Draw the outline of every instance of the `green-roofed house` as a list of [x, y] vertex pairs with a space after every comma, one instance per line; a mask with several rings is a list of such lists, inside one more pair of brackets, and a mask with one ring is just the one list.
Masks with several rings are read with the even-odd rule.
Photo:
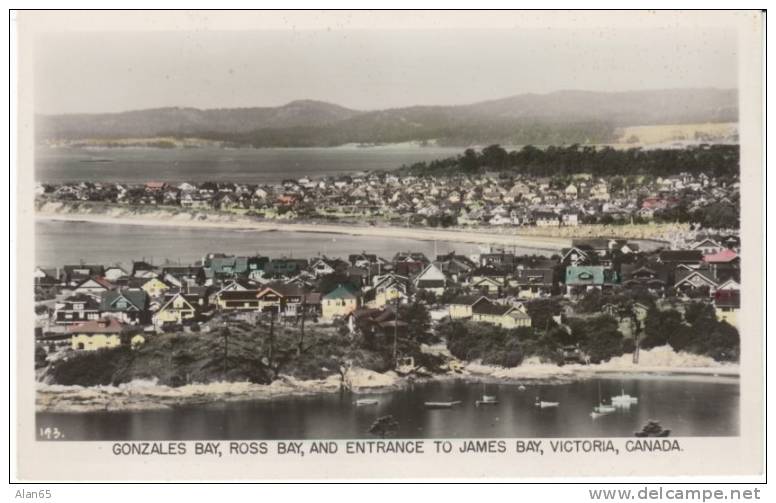
[[101, 312], [109, 315], [124, 323], [131, 324], [145, 324], [150, 321], [149, 300], [148, 294], [143, 289], [121, 289], [106, 292], [101, 298]]
[[322, 311], [322, 318], [330, 320], [339, 317], [345, 317], [353, 311], [361, 306], [361, 293], [356, 288], [346, 284], [347, 285], [341, 285], [322, 297], [321, 305]]
[[605, 291], [610, 289], [615, 285], [619, 283], [619, 277], [616, 271], [604, 266], [567, 266], [565, 275], [566, 295], [569, 296], [580, 295], [594, 289]]

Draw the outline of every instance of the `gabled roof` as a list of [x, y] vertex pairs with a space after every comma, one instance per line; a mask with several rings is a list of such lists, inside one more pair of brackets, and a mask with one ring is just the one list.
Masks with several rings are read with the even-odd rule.
[[712, 272], [706, 269], [700, 269], [696, 270], [682, 270], [676, 272], [676, 279], [675, 286], [678, 286], [683, 283], [688, 283], [694, 278], [700, 278], [703, 282], [715, 287], [717, 286], [717, 282]]
[[703, 256], [703, 261], [709, 263], [727, 263], [732, 261], [738, 258], [738, 254], [732, 250], [728, 249], [724, 249], [719, 252]]
[[[148, 295], [144, 290], [138, 289], [127, 289], [123, 290], [110, 291], [103, 294], [101, 301], [101, 308], [106, 311], [141, 311], [145, 309], [148, 303]], [[123, 308], [117, 308], [116, 305], [120, 299], [124, 299], [128, 305]]]
[[114, 288], [114, 285], [102, 277], [92, 277], [86, 279], [79, 284], [76, 289], [80, 288], [86, 284], [86, 283], [93, 282], [106, 290], [110, 290]]
[[176, 298], [180, 297], [185, 303], [188, 309], [195, 310], [196, 308], [190, 301], [187, 296], [179, 292], [170, 296], [164, 303], [156, 313], [162, 312], [168, 308], [173, 302]]

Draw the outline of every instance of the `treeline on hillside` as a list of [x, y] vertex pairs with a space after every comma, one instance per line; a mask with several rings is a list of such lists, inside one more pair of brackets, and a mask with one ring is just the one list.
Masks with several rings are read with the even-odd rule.
[[[334, 124], [318, 126], [298, 126], [283, 128], [262, 128], [242, 133], [228, 133], [213, 131], [202, 131], [196, 135], [201, 138], [225, 142], [229, 145], [258, 148], [281, 147], [289, 148], [310, 147], [332, 147], [352, 143], [372, 144], [433, 141], [440, 145], [459, 146], [497, 141], [512, 144], [538, 144], [603, 143], [615, 140], [615, 127], [608, 123], [591, 121], [575, 123], [545, 122], [510, 119], [473, 119], [465, 121], [450, 121], [446, 117], [408, 125], [406, 121], [392, 120], [378, 120], [370, 116], [355, 118]], [[161, 135], [179, 138], [186, 137], [174, 131], [164, 131]]]
[[560, 176], [587, 173], [597, 176], [609, 176], [629, 174], [668, 176], [685, 172], [697, 175], [702, 173], [713, 177], [737, 177], [739, 173], [739, 145], [704, 145], [682, 149], [663, 149], [643, 150], [639, 148], [620, 150], [609, 147], [582, 146], [576, 144], [568, 146], [552, 146], [542, 149], [528, 145], [519, 150], [509, 151], [498, 145], [491, 145], [478, 152], [468, 148], [462, 155], [428, 162], [420, 162], [400, 168], [400, 173], [421, 176], [446, 176], [481, 173], [487, 171], [496, 171], [542, 177]]

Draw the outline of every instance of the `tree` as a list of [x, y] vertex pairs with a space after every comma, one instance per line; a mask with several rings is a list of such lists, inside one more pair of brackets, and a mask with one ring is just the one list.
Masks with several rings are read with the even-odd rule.
[[680, 330], [683, 326], [680, 313], [672, 310], [666, 311], [661, 311], [656, 308], [653, 308], [648, 311], [645, 321], [644, 336], [641, 340], [641, 347], [647, 349], [658, 346], [662, 346], [668, 343], [670, 335]]

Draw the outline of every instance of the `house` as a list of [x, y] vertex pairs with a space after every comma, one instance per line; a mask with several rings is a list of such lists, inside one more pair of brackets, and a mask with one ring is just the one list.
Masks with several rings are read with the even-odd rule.
[[308, 261], [305, 259], [280, 258], [278, 259], [272, 259], [265, 265], [265, 274], [289, 277], [295, 275], [303, 269], [308, 267]]
[[579, 212], [565, 211], [561, 213], [561, 221], [563, 226], [570, 226], [574, 227], [579, 225]]
[[365, 293], [364, 302], [371, 307], [380, 308], [386, 305], [404, 302], [408, 301], [408, 294], [410, 281], [407, 277], [391, 273], [374, 278], [374, 287]]
[[706, 238], [695, 243], [691, 245], [691, 249], [695, 250], [699, 250], [704, 255], [711, 255], [722, 251], [726, 248], [710, 238]]
[[[259, 301], [259, 310], [263, 312], [269, 312], [277, 314], [284, 317], [297, 317], [302, 311], [302, 306], [311, 305], [317, 305], [321, 303], [320, 295], [310, 291], [306, 288], [280, 283], [274, 283], [267, 286], [258, 293], [257, 297]], [[310, 310], [305, 306], [305, 312]]]
[[717, 279], [710, 269], [698, 269], [694, 270], [682, 269], [678, 269], [675, 274], [675, 281], [674, 288], [678, 291], [689, 297], [710, 297], [714, 295], [717, 289], [718, 285]]
[[487, 297], [480, 295], [471, 295], [469, 296], [459, 296], [452, 300], [448, 305], [448, 312], [451, 319], [467, 319], [472, 317], [474, 307], [480, 303], [489, 301]]
[[154, 277], [149, 279], [142, 284], [141, 289], [146, 292], [149, 296], [154, 297], [158, 297], [162, 295], [170, 289], [172, 286], [157, 277]]
[[78, 294], [55, 303], [55, 312], [54, 317], [55, 323], [66, 325], [100, 319], [101, 314], [99, 302], [91, 296], [82, 294]]
[[310, 267], [311, 272], [318, 278], [327, 275], [342, 271], [348, 267], [348, 263], [338, 259], [331, 259], [324, 257], [313, 261]]
[[578, 295], [594, 289], [605, 291], [610, 289], [620, 281], [617, 272], [604, 266], [570, 266], [566, 268], [565, 280], [566, 288], [566, 295]]
[[560, 226], [561, 219], [558, 214], [550, 212], [534, 212], [533, 217], [536, 227], [556, 227]]
[[691, 268], [696, 268], [703, 262], [703, 255], [701, 250], [664, 250], [659, 253], [658, 257], [658, 261], [669, 266], [669, 267], [674, 268], [678, 265], [685, 265]]
[[347, 284], [340, 285], [330, 292], [322, 296], [321, 303], [322, 318], [329, 320], [339, 317], [345, 317], [356, 309], [361, 306], [361, 295], [356, 289]]
[[447, 283], [447, 279], [445, 275], [435, 264], [431, 263], [416, 276], [414, 280], [414, 285], [416, 289], [420, 289], [432, 292], [436, 295], [443, 295]]
[[591, 265], [593, 262], [593, 258], [597, 256], [594, 251], [588, 247], [577, 246], [573, 246], [570, 248], [561, 249], [561, 263], [568, 266]]
[[104, 268], [100, 265], [66, 265], [63, 267], [64, 283], [68, 286], [76, 286], [88, 279], [92, 277], [104, 277]]
[[472, 321], [492, 324], [503, 328], [510, 329], [522, 327], [530, 327], [532, 322], [530, 316], [516, 306], [497, 304], [489, 302], [480, 302], [472, 308]]
[[114, 282], [120, 279], [126, 278], [129, 274], [122, 267], [118, 266], [110, 266], [104, 269], [104, 278], [110, 282]]
[[181, 292], [177, 292], [167, 296], [160, 308], [153, 314], [153, 322], [155, 326], [160, 327], [166, 324], [181, 324], [190, 321], [195, 321], [204, 305], [204, 299], [197, 295], [187, 295]]
[[71, 346], [73, 350], [84, 350], [91, 351], [116, 347], [121, 346], [121, 335], [124, 330], [124, 326], [117, 320], [113, 318], [105, 318], [72, 325], [68, 329], [68, 333], [71, 334]]
[[720, 285], [714, 295], [714, 303], [716, 316], [719, 321], [725, 321], [734, 326], [738, 327], [737, 319], [740, 308], [740, 284], [733, 280], [728, 280]]
[[109, 291], [115, 287], [113, 285], [102, 277], [97, 277], [93, 278], [89, 278], [80, 283], [73, 291], [74, 294], [80, 294], [91, 295], [95, 297], [100, 297], [105, 292]]
[[260, 290], [256, 289], [245, 289], [236, 287], [231, 289], [223, 289], [215, 295], [215, 302], [218, 307], [224, 311], [241, 310], [257, 311], [261, 310], [261, 302], [259, 299]]
[[399, 333], [404, 333], [407, 327], [407, 323], [396, 320], [396, 309], [392, 306], [387, 306], [384, 308], [359, 308], [348, 314], [346, 318], [349, 329], [351, 333], [361, 332], [364, 336], [385, 336], [392, 335], [395, 329]]
[[515, 255], [511, 253], [505, 253], [501, 252], [499, 253], [486, 253], [480, 254], [480, 266], [498, 269], [502, 271], [513, 271], [515, 264]]
[[642, 263], [622, 264], [620, 269], [621, 283], [623, 287], [630, 288], [641, 287], [649, 290], [654, 293], [661, 293], [670, 283], [668, 267], [663, 264], [656, 262], [640, 262]]
[[147, 262], [143, 261], [139, 261], [137, 262], [133, 262], [132, 273], [132, 277], [141, 278], [150, 278], [158, 276], [159, 274], [157, 267]]
[[149, 322], [149, 300], [148, 295], [143, 289], [121, 289], [107, 292], [102, 297], [100, 303], [100, 309], [103, 315], [107, 314], [127, 324], [144, 324]]
[[518, 298], [524, 299], [528, 299], [544, 297], [552, 295], [554, 286], [554, 270], [551, 268], [522, 268], [518, 270], [514, 279], [510, 281], [510, 285], [515, 286], [518, 290]]

